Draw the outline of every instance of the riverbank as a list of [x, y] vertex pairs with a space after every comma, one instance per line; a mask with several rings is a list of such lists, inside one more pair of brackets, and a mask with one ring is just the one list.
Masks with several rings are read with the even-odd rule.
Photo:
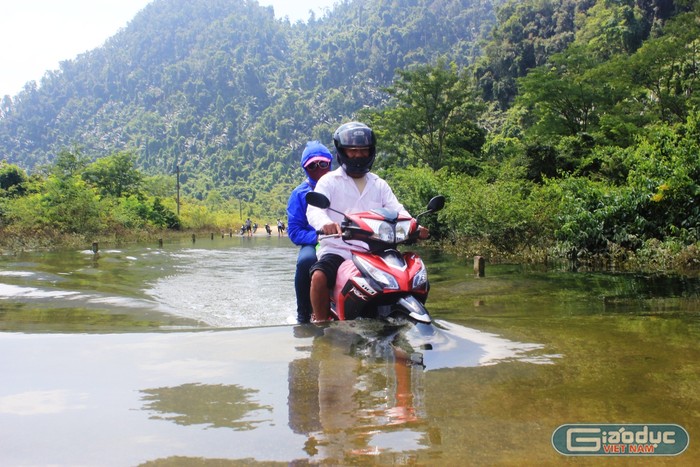
[[[567, 251], [560, 245], [552, 244], [533, 245], [506, 252], [483, 240], [464, 239], [436, 240], [421, 243], [425, 247], [442, 249], [467, 260], [480, 255], [489, 264], [537, 264], [558, 269], [596, 271], [654, 273], [667, 273], [694, 276], [700, 275], [700, 244], [683, 246], [665, 243], [655, 240], [648, 242], [641, 248], [635, 251], [619, 247], [611, 247], [611, 253], [592, 255]], [[152, 243], [156, 244], [219, 237], [244, 237], [239, 230], [214, 228], [201, 229], [173, 230], [126, 230], [95, 235], [59, 234], [52, 232], [14, 233], [0, 229], [0, 254], [13, 254], [29, 251], [47, 251], [61, 249], [76, 249], [113, 248], [136, 243]], [[270, 234], [260, 227], [249, 236], [260, 237], [286, 237], [286, 232], [280, 235], [275, 226]]]
[[461, 239], [456, 241], [442, 242], [435, 244], [454, 255], [468, 260], [477, 256], [483, 257], [488, 264], [526, 264], [541, 265], [552, 268], [576, 271], [649, 273], [660, 273], [693, 276], [700, 276], [700, 243], [692, 245], [684, 245], [668, 244], [655, 240], [647, 242], [643, 247], [635, 251], [616, 246], [610, 248], [611, 252], [604, 254], [590, 254], [568, 250], [559, 244], [550, 244], [524, 247], [513, 251], [504, 252], [488, 242], [468, 239]]

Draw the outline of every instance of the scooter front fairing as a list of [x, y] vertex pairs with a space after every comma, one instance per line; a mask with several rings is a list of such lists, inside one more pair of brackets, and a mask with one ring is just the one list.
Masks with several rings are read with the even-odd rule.
[[428, 293], [429, 287], [425, 265], [415, 253], [409, 252], [403, 254], [392, 248], [379, 252], [355, 252], [352, 259], [344, 262], [339, 269], [333, 296], [332, 309], [338, 320], [355, 319], [359, 317], [386, 319], [393, 314], [399, 313], [417, 322], [430, 323], [430, 317], [424, 306]]

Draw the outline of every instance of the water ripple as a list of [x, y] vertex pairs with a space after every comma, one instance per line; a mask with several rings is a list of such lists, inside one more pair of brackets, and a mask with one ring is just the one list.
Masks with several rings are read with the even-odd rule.
[[295, 295], [293, 281], [296, 250], [288, 248], [263, 248], [218, 250], [193, 248], [180, 251], [173, 255], [177, 262], [176, 273], [158, 280], [146, 293], [159, 303], [168, 308], [168, 312], [218, 327], [244, 327], [288, 324], [295, 313]]

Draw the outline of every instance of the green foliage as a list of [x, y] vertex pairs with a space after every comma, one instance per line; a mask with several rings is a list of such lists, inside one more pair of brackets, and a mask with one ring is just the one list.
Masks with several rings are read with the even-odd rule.
[[26, 193], [27, 174], [21, 168], [13, 164], [9, 164], [4, 160], [0, 162], [0, 198], [20, 196]]
[[497, 17], [498, 22], [492, 34], [493, 39], [486, 45], [484, 56], [480, 58], [475, 68], [475, 77], [484, 100], [498, 103], [499, 108], [504, 110], [510, 107], [517, 93], [516, 79], [527, 75], [528, 71], [545, 64], [549, 56], [564, 49], [574, 40], [575, 34], [574, 20], [578, 12], [589, 8], [594, 0], [543, 0], [531, 1], [509, 0], [498, 11]]
[[118, 154], [107, 156], [98, 160], [91, 164], [82, 171], [82, 176], [83, 180], [96, 187], [103, 196], [111, 196], [117, 198], [133, 195], [138, 195], [141, 190], [141, 186], [142, 176], [135, 166], [133, 155], [126, 153], [118, 153]]
[[144, 200], [139, 197], [131, 195], [131, 196], [119, 198], [116, 204], [110, 211], [110, 218], [115, 227], [119, 227], [129, 229], [145, 229], [153, 227], [161, 229], [171, 229], [178, 230], [181, 226], [180, 220], [176, 214], [170, 209], [163, 205], [162, 201], [157, 197], [150, 200]]
[[111, 210], [112, 220], [115, 226], [121, 226], [127, 229], [142, 229], [146, 227], [149, 214], [148, 206], [141, 200], [134, 196], [122, 197], [112, 206]]
[[485, 139], [485, 131], [476, 125], [476, 108], [473, 104], [473, 92], [466, 77], [459, 74], [455, 63], [448, 64], [443, 58], [434, 65], [420, 65], [409, 71], [398, 69], [398, 76], [393, 85], [385, 90], [393, 99], [382, 111], [366, 116], [379, 135], [379, 147], [402, 166], [409, 164], [424, 164], [435, 171], [447, 166], [461, 172], [476, 172], [478, 168], [480, 151]]
[[183, 220], [183, 227], [190, 229], [198, 230], [215, 227], [215, 222], [216, 216], [207, 207], [200, 204], [193, 203], [191, 204], [187, 203], [181, 208], [181, 212]]
[[[697, 97], [693, 92], [697, 84], [698, 38], [700, 28], [694, 13], [682, 14], [669, 20], [661, 37], [644, 40], [643, 31], [648, 31], [640, 12], [631, 13], [632, 7], [599, 2], [593, 10], [602, 7], [588, 19], [580, 32], [583, 39], [597, 33], [603, 41], [581, 40], [559, 53], [552, 55], [545, 66], [536, 68], [518, 80], [520, 91], [516, 100], [517, 106], [528, 110], [522, 121], [530, 138], [536, 140], [552, 141], [564, 136], [589, 134], [602, 143], [624, 146], [632, 145], [644, 126], [659, 120], [672, 123], [682, 121], [697, 104]], [[607, 17], [602, 25], [600, 12], [609, 7], [629, 10], [627, 15]], [[615, 40], [605, 36], [615, 29], [622, 36]], [[635, 39], [624, 39], [629, 32]], [[602, 49], [605, 40], [612, 41]], [[630, 27], [634, 32], [625, 31]]]
[[649, 136], [640, 142], [634, 151], [630, 151], [626, 163], [629, 168], [628, 185], [634, 189], [646, 194], [649, 198], [648, 207], [641, 215], [653, 222], [654, 230], [649, 233], [649, 237], [662, 239], [672, 236], [682, 237], [685, 241], [694, 242], [700, 241], [700, 167], [697, 162], [700, 152], [700, 112], [695, 112], [690, 115], [685, 123], [673, 126], [657, 125], [649, 132]]
[[34, 186], [31, 194], [16, 199], [6, 205], [6, 214], [9, 220], [21, 230], [32, 231], [39, 231], [52, 230], [62, 233], [69, 233], [92, 234], [100, 231], [103, 225], [99, 197], [96, 192], [78, 177], [74, 176], [62, 179], [55, 175], [51, 175], [38, 186]]
[[175, 229], [180, 229], [180, 221], [175, 214], [164, 206], [159, 198], [154, 198], [151, 208], [148, 214], [148, 220], [155, 226], [160, 228]]
[[643, 111], [653, 112], [653, 116], [665, 122], [675, 123], [684, 121], [689, 110], [698, 108], [700, 101], [697, 91], [700, 77], [697, 71], [697, 65], [700, 58], [700, 24], [697, 20], [700, 8], [695, 1], [696, 7], [695, 11], [681, 14], [669, 20], [661, 36], [645, 41], [636, 53], [630, 56], [627, 71], [628, 79], [636, 85], [640, 91], [639, 97], [644, 105]]
[[498, 181], [491, 184], [481, 179], [463, 176], [451, 176], [443, 187], [449, 201], [440, 218], [449, 224], [457, 236], [487, 240], [501, 252], [511, 253], [531, 244], [536, 243], [536, 239], [547, 235], [547, 215], [552, 213], [545, 204], [533, 201], [532, 195], [534, 187], [521, 181]]
[[561, 201], [558, 211], [558, 227], [555, 233], [557, 239], [570, 251], [577, 255], [588, 255], [605, 253], [615, 244], [626, 248], [635, 249], [641, 245], [641, 241], [649, 227], [647, 219], [638, 215], [648, 201], [648, 197], [643, 194], [628, 187], [612, 187], [603, 182], [596, 182], [585, 178], [571, 177], [562, 180], [556, 184], [549, 184], [548, 189], [561, 193]]
[[50, 168], [50, 173], [56, 178], [60, 180], [67, 180], [81, 173], [88, 164], [88, 159], [84, 156], [80, 150], [76, 149], [72, 150], [62, 149], [57, 155], [55, 160]]
[[605, 86], [588, 75], [587, 71], [594, 66], [587, 50], [571, 47], [565, 52], [551, 57], [549, 66], [536, 68], [519, 80], [520, 91], [516, 104], [528, 108], [532, 113], [532, 124], [528, 127], [532, 139], [542, 138], [546, 141], [561, 135], [572, 136], [591, 131], [592, 126], [597, 123], [597, 113], [600, 106], [605, 104]]
[[[436, 172], [427, 167], [417, 168], [412, 167], [377, 171], [390, 183], [396, 196], [408, 211], [414, 216], [424, 211], [431, 198], [438, 195], [447, 195], [444, 190], [445, 171]], [[448, 229], [446, 225], [439, 221], [439, 217], [431, 215], [420, 218], [420, 223], [430, 229], [431, 236], [435, 238], [441, 238], [448, 234]]]
[[698, 114], [694, 113], [685, 124], [674, 127], [659, 125], [634, 148], [619, 151], [628, 174], [626, 185], [612, 187], [608, 182], [572, 177], [556, 182], [548, 180], [548, 188], [561, 192], [560, 223], [556, 237], [575, 251], [590, 254], [608, 252], [614, 244], [634, 251], [651, 239], [666, 241], [676, 238], [689, 245], [700, 240], [698, 228], [700, 224], [700, 170], [697, 163], [697, 155], [700, 151]]
[[580, 15], [576, 21], [582, 25], [576, 34], [575, 44], [585, 44], [587, 49], [597, 58], [608, 59], [617, 54], [631, 54], [639, 47], [649, 32], [650, 25], [644, 16], [642, 9], [631, 0], [615, 1], [597, 1], [584, 15]]
[[180, 229], [180, 219], [156, 197], [149, 199], [139, 192], [142, 174], [133, 167], [132, 157], [126, 154], [110, 156], [88, 165], [85, 158], [77, 151], [62, 151], [53, 166], [49, 166], [45, 177], [38, 176], [24, 183], [29, 187], [23, 195], [4, 200], [1, 211], [7, 223], [17, 232], [72, 234], [90, 236], [126, 229], [148, 229], [153, 228]]
[[141, 184], [141, 188], [144, 194], [160, 198], [173, 197], [177, 195], [177, 186], [176, 176], [161, 175], [147, 176], [143, 177], [143, 180]]

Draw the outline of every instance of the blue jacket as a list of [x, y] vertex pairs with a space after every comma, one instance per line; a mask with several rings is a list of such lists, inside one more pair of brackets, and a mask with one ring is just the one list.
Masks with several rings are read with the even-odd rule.
[[[290, 195], [287, 206], [287, 215], [288, 223], [287, 232], [288, 236], [293, 243], [297, 245], [315, 245], [318, 240], [316, 231], [308, 222], [306, 215], [307, 203], [305, 197], [308, 192], [314, 189], [316, 182], [307, 175], [307, 179], [295, 188]], [[332, 156], [329, 150], [324, 145], [317, 141], [309, 141], [301, 157], [301, 167], [303, 168], [307, 161], [313, 157], [325, 157], [332, 163]]]

